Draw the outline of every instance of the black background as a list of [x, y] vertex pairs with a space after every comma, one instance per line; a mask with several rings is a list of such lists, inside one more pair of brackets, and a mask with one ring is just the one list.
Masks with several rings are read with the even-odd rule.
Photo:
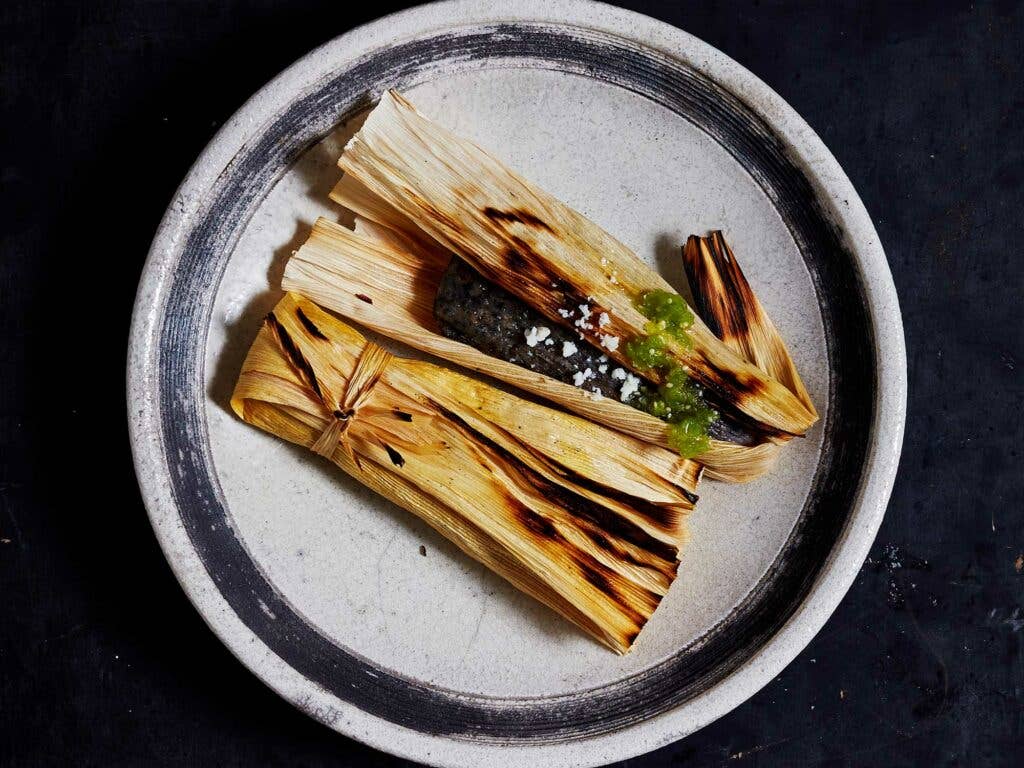
[[[192, 162], [223, 121], [258, 87], [309, 49], [399, 5], [347, 6], [340, 2], [42, 2], [8, 0], [0, 6], [0, 98], [3, 104], [0, 307], [0, 765], [376, 765], [407, 764], [340, 737], [291, 708], [236, 662], [188, 603], [157, 547], [138, 494], [128, 449], [123, 383], [129, 317], [141, 264], [164, 208]], [[1024, 189], [1024, 3], [835, 2], [623, 2], [693, 33], [753, 70], [802, 114], [840, 160], [876, 222], [900, 293], [908, 348], [910, 398], [902, 465], [886, 520], [855, 585], [820, 635], [775, 681], [745, 704], [694, 736], [622, 766], [995, 766], [1019, 764], [1024, 743], [1024, 418], [1024, 305], [1024, 258], [1019, 251]]]

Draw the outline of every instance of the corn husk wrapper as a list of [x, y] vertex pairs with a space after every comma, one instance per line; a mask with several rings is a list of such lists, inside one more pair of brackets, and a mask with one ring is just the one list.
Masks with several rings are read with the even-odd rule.
[[[745, 359], [786, 386], [810, 411], [816, 411], [780, 334], [750, 286], [731, 249], [720, 231], [713, 231], [709, 237], [690, 236], [682, 250], [683, 267], [694, 299], [695, 310], [716, 336]], [[762, 472], [773, 466], [787, 437], [759, 446]], [[729, 465], [729, 455], [723, 451], [717, 459], [724, 465]], [[741, 452], [735, 452], [734, 458], [742, 468], [745, 458]]]
[[519, 398], [461, 374], [423, 362], [394, 357], [306, 299], [289, 293], [266, 319], [246, 359], [232, 399], [232, 407], [242, 419], [287, 440], [311, 448], [372, 489], [421, 518], [471, 556], [556, 611], [617, 652], [626, 652], [675, 577], [686, 515], [693, 507], [700, 466], [666, 451], [576, 417]]
[[739, 264], [721, 232], [715, 230], [708, 237], [690, 236], [683, 250], [683, 266], [693, 294], [696, 312], [722, 342], [791, 391], [809, 411], [817, 413], [797, 371], [784, 341], [749, 284]]
[[[573, 323], [560, 315], [559, 310], [587, 304], [594, 317], [607, 312], [609, 323], [579, 327], [580, 332], [622, 366], [631, 367], [624, 353], [624, 341], [644, 334], [648, 320], [634, 306], [635, 298], [648, 290], [672, 288], [632, 252], [588, 219], [512, 172], [485, 151], [422, 116], [398, 92], [388, 91], [347, 146], [338, 164], [350, 180], [345, 204], [366, 218], [402, 230], [411, 224], [447, 250], [460, 256], [486, 278], [515, 294], [554, 323], [573, 328]], [[693, 379], [766, 431], [780, 436], [802, 434], [817, 418], [816, 413], [780, 383], [726, 345], [698, 318], [689, 332], [690, 344], [672, 341], [670, 351]], [[657, 382], [657, 374], [643, 373]]]

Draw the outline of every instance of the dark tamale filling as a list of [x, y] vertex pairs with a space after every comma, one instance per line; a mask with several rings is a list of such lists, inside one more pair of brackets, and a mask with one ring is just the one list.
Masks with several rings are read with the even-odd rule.
[[[434, 314], [445, 336], [469, 345], [484, 353], [608, 398], [621, 399], [626, 371], [574, 331], [552, 322], [506, 290], [484, 278], [458, 258], [453, 258], [441, 279], [434, 304]], [[725, 415], [702, 392], [700, 401], [703, 407], [716, 410], [721, 414], [706, 426], [708, 437], [747, 446], [764, 442], [761, 434]], [[641, 379], [623, 402], [642, 410], [651, 410], [644, 405], [662, 401], [657, 385]]]

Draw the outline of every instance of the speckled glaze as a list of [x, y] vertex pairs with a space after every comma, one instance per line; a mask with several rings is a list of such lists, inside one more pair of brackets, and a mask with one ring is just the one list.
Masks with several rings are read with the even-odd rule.
[[[550, 1], [517, 3], [455, 2], [425, 6], [361, 27], [311, 53], [264, 88], [229, 121], [190, 171], [160, 226], [140, 284], [129, 350], [128, 395], [135, 466], [155, 531], [181, 583], [208, 623], [240, 660], [288, 700], [333, 728], [381, 749], [436, 765], [597, 765], [650, 750], [701, 727], [752, 695], [796, 655], [824, 623], [853, 580], [881, 521], [898, 460], [905, 406], [905, 357], [900, 316], [885, 258], [870, 220], [846, 177], [817, 137], [773, 92], [728, 58], [684, 33], [641, 16], [598, 4]], [[400, 86], [421, 110], [484, 145], [529, 178], [589, 215], [679, 285], [682, 272], [676, 249], [688, 233], [722, 228], [789, 346], [824, 419], [805, 439], [792, 444], [772, 476], [748, 486], [704, 485], [679, 578], [629, 655], [617, 658], [464, 556], [418, 521], [307, 454], [236, 421], [225, 404], [259, 320], [277, 299], [281, 268], [317, 215], [340, 217], [325, 197], [337, 176], [334, 160], [378, 93]]]

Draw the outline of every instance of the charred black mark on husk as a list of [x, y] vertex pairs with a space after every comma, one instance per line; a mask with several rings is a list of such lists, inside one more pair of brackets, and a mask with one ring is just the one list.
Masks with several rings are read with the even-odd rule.
[[[574, 517], [587, 522], [664, 560], [674, 560], [677, 555], [677, 548], [656, 538], [632, 521], [577, 493], [570, 489], [552, 482], [523, 462], [506, 448], [475, 430], [456, 414], [435, 401], [430, 401], [447, 418], [467, 432], [475, 439], [500, 456], [518, 471], [546, 498], [562, 508]], [[654, 513], [658, 522], [665, 520], [669, 512], [643, 500], [618, 491], [616, 500], [642, 514]], [[597, 488], [598, 492], [611, 497], [603, 488]], [[573, 482], [578, 475], [566, 471], [566, 478], [573, 474]], [[507, 435], [508, 440], [515, 440], [513, 436]]]
[[724, 341], [750, 337], [750, 319], [747, 314], [747, 308], [755, 306], [754, 296], [720, 231], [714, 231], [704, 241], [711, 256], [706, 257], [701, 245], [701, 238], [691, 235], [683, 249], [683, 264], [692, 290], [697, 312], [716, 336]]
[[[578, 563], [581, 575], [598, 590], [614, 599], [622, 612], [638, 627], [642, 627], [646, 622], [648, 617], [642, 614], [631, 606], [632, 600], [626, 597], [616, 584], [623, 578], [601, 563], [588, 553], [583, 553], [583, 557]], [[646, 603], [653, 610], [659, 603], [662, 597], [639, 585], [634, 584], [631, 588], [642, 593]]]
[[518, 273], [525, 272], [530, 265], [520, 251], [515, 248], [511, 247], [505, 251], [505, 260], [506, 264], [511, 271]]
[[298, 318], [302, 324], [311, 335], [321, 340], [327, 341], [328, 337], [321, 332], [320, 330], [308, 317], [301, 308], [297, 308], [296, 313]]
[[562, 539], [553, 523], [542, 515], [517, 499], [511, 496], [507, 498], [507, 503], [513, 508], [516, 515], [526, 528], [538, 536], [555, 541]]
[[535, 215], [527, 211], [520, 209], [507, 211], [503, 211], [489, 206], [483, 209], [484, 215], [492, 221], [503, 223], [519, 223], [530, 226], [535, 228], [553, 232], [552, 227]]
[[382, 444], [386, 451], [392, 464], [400, 468], [405, 466], [405, 460], [402, 454], [388, 444]]
[[[652, 502], [632, 496], [614, 487], [595, 481], [567, 468], [561, 467], [558, 471], [574, 483], [593, 491], [617, 500], [635, 508], [645, 516], [659, 523], [661, 527], [668, 528], [672, 525], [678, 516], [679, 512], [669, 507], [658, 505]], [[697, 494], [682, 486], [676, 485], [678, 489], [690, 503], [696, 504], [699, 498]]]
[[313, 368], [305, 358], [289, 334], [281, 324], [273, 312], [267, 315], [267, 321], [274, 330], [284, 352], [293, 366], [306, 380], [309, 385], [319, 398], [324, 398], [321, 389]]

